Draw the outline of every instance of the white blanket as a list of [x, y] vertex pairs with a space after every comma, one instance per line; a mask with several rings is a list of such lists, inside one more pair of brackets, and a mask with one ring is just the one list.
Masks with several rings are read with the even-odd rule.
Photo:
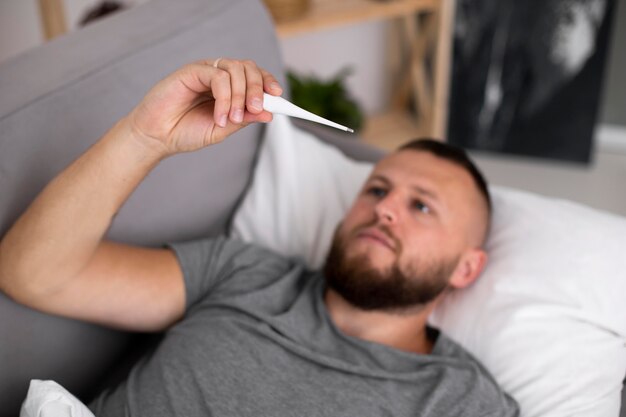
[[94, 417], [93, 413], [79, 400], [59, 384], [53, 381], [31, 380], [27, 396], [21, 408], [20, 417]]

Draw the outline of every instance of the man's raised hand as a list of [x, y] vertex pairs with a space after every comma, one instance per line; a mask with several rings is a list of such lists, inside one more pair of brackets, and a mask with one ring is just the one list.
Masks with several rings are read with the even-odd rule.
[[216, 60], [206, 60], [186, 65], [165, 78], [151, 89], [141, 102], [126, 118], [134, 137], [157, 149], [164, 157], [177, 153], [191, 151], [222, 141], [229, 135], [253, 122], [269, 122], [272, 118], [272, 114], [262, 110], [263, 92], [274, 95], [281, 95], [282, 88], [271, 74], [260, 68], [252, 61], [221, 58]]

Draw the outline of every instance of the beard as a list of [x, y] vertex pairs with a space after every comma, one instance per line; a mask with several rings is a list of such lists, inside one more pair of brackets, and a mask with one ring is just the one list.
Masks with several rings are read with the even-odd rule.
[[[332, 245], [323, 269], [327, 286], [335, 291], [353, 306], [366, 311], [404, 311], [417, 308], [422, 308], [439, 296], [448, 286], [448, 281], [458, 262], [458, 255], [452, 259], [440, 259], [421, 266], [416, 261], [401, 268], [397, 258], [391, 266], [381, 271], [374, 268], [369, 261], [367, 255], [360, 255], [348, 257], [346, 251], [346, 242], [340, 234], [341, 225], [336, 229], [333, 239]], [[381, 228], [387, 235], [391, 237], [389, 231]]]

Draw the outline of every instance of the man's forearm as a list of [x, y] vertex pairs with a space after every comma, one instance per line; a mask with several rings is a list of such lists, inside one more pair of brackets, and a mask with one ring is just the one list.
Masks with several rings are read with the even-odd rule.
[[54, 179], [44, 190], [11, 229], [0, 243], [0, 288], [13, 297], [45, 295], [59, 287], [76, 275], [87, 264], [110, 225], [113, 217], [134, 189], [163, 157], [159, 149], [134, 137], [126, 122], [122, 119], [98, 142]]

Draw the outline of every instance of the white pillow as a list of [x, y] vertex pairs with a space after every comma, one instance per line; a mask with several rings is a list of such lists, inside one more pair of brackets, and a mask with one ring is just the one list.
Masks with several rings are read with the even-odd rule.
[[352, 202], [364, 180], [371, 170], [372, 164], [353, 161], [347, 158], [333, 146], [322, 143], [312, 135], [294, 127], [286, 116], [275, 114], [273, 122], [268, 124], [255, 169], [253, 182], [233, 219], [232, 233], [250, 242], [254, 242], [288, 256], [301, 258], [308, 265], [316, 268], [323, 264], [337, 223]]
[[20, 417], [94, 417], [93, 413], [79, 400], [63, 387], [54, 381], [31, 380], [26, 398], [21, 408]]
[[[622, 381], [626, 373], [626, 219], [569, 202], [493, 186], [494, 218], [487, 246], [490, 258], [487, 268], [477, 282], [469, 288], [451, 294], [431, 317], [431, 322], [474, 354], [491, 372], [505, 390], [520, 402], [523, 417], [554, 416], [618, 416]], [[251, 187], [234, 217], [232, 235], [265, 246], [287, 255], [300, 257], [312, 268], [320, 267], [329, 248], [332, 233], [373, 166], [351, 160], [334, 147], [324, 144], [311, 135], [294, 127], [286, 117], [275, 115], [272, 123], [268, 126]]]

